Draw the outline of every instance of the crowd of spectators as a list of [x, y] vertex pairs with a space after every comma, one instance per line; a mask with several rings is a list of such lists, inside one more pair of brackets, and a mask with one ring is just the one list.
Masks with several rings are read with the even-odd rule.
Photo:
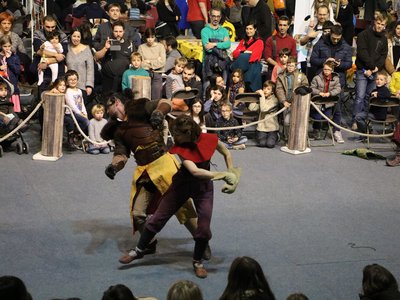
[[[276, 298], [261, 265], [255, 259], [245, 256], [234, 258], [227, 276], [227, 283], [225, 288], [221, 295], [216, 295], [213, 298], [221, 300], [275, 300]], [[400, 297], [400, 293], [397, 280], [390, 271], [383, 266], [378, 264], [371, 264], [364, 267], [362, 273], [363, 273], [359, 296], [359, 300], [398, 300]], [[0, 299], [25, 300], [32, 300], [36, 298], [30, 294], [25, 284], [20, 278], [13, 276], [2, 276], [0, 279]], [[188, 280], [178, 280], [172, 284], [166, 294], [166, 300], [204, 300], [201, 289], [195, 282]], [[136, 297], [128, 286], [121, 284], [117, 284], [109, 287], [103, 294], [101, 300], [158, 300], [153, 297]], [[307, 300], [309, 299], [304, 293], [296, 292], [287, 296], [286, 300]], [[61, 299], [57, 298], [51, 300], [82, 300], [79, 298], [73, 298]]]

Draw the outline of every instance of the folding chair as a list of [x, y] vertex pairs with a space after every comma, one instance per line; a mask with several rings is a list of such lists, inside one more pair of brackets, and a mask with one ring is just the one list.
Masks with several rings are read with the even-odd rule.
[[[321, 123], [321, 130], [323, 130], [323, 125], [326, 124], [327, 126], [322, 140], [326, 140], [327, 135], [329, 131], [329, 133], [331, 137], [331, 143], [316, 143], [312, 144], [311, 141], [310, 137], [308, 135], [308, 143], [310, 147], [314, 147], [333, 146], [335, 145], [335, 141], [334, 139], [332, 126], [326, 119], [321, 116], [321, 119], [316, 119], [310, 116], [309, 119], [311, 123], [318, 122], [316, 123]], [[332, 119], [335, 112], [336, 106], [338, 102], [339, 98], [339, 96], [324, 97], [317, 95], [312, 97], [311, 101], [315, 104], [321, 107], [325, 106], [332, 107], [332, 113], [330, 117], [328, 118]]]
[[[392, 114], [387, 113], [385, 120], [378, 120], [374, 118], [371, 118], [368, 113], [366, 123], [367, 134], [372, 133], [373, 125], [376, 124], [380, 125], [382, 129], [382, 134], [393, 132], [395, 128], [398, 121], [396, 117]], [[389, 99], [380, 99], [373, 97], [369, 99], [369, 110], [372, 107], [379, 107], [388, 109], [392, 109], [396, 107], [400, 107], [400, 99], [393, 97]], [[370, 138], [371, 137], [367, 136], [367, 148], [370, 148]]]

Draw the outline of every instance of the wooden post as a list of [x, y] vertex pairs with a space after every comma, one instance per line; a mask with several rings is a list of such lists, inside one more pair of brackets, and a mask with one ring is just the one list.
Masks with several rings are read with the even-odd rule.
[[290, 126], [289, 133], [288, 142], [287, 146], [281, 148], [282, 151], [293, 154], [302, 154], [311, 152], [311, 149], [307, 147], [307, 143], [308, 129], [309, 118], [310, 102], [311, 94], [303, 95], [305, 96], [295, 94], [292, 104], [290, 107], [291, 111], [290, 116]]
[[65, 94], [55, 94], [46, 92], [41, 95], [44, 100], [43, 105], [44, 113], [43, 120], [42, 143], [41, 151], [33, 156], [33, 160], [40, 160], [55, 161], [62, 157], [63, 125], [64, 115], [65, 107], [64, 109], [65, 98]]
[[151, 78], [147, 76], [130, 76], [130, 78], [132, 85], [132, 90], [134, 95], [134, 99], [143, 98], [147, 98], [151, 100]]

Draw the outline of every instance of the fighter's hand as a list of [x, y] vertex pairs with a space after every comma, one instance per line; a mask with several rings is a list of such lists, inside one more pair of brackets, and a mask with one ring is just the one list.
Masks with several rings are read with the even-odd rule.
[[116, 168], [111, 164], [110, 164], [106, 167], [105, 172], [106, 176], [113, 180], [117, 172]]
[[151, 125], [154, 129], [161, 128], [163, 124], [164, 119], [164, 115], [162, 112], [158, 110], [154, 110], [151, 115], [150, 119], [150, 123]]
[[218, 180], [223, 180], [227, 183], [231, 185], [235, 183], [237, 180], [237, 178], [235, 174], [231, 172], [214, 172], [214, 175], [212, 179], [213, 181]]

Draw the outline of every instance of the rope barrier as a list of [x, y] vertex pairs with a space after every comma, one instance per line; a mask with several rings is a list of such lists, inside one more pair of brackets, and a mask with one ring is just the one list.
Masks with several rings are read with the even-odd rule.
[[36, 106], [34, 110], [29, 114], [27, 118], [26, 118], [15, 128], [10, 132], [4, 136], [0, 138], [0, 142], [2, 142], [7, 139], [11, 136], [13, 135], [29, 121], [40, 107], [43, 104], [44, 100], [42, 99]]
[[393, 135], [393, 133], [383, 134], [368, 134], [355, 131], [349, 129], [341, 126], [337, 124], [334, 122], [321, 111], [316, 104], [315, 104], [311, 101], [310, 103], [319, 114], [327, 121], [334, 126], [344, 131], [355, 134], [360, 136], [371, 137], [379, 137], [377, 138], [384, 137], [389, 137]]

